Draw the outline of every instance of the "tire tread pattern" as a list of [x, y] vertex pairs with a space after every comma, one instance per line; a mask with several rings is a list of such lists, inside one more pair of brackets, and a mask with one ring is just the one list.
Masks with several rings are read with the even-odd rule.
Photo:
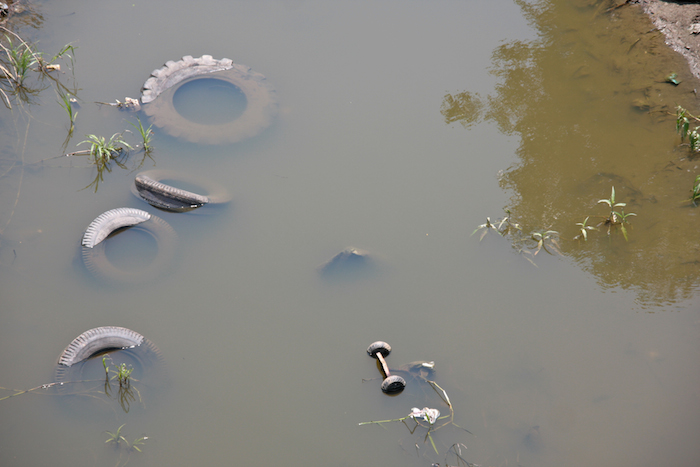
[[93, 220], [87, 228], [83, 236], [81, 245], [88, 248], [93, 248], [101, 242], [117, 229], [124, 227], [136, 225], [151, 219], [151, 214], [141, 210], [132, 208], [117, 208], [105, 212]]
[[121, 349], [137, 347], [143, 343], [145, 339], [142, 335], [132, 330], [126, 328], [113, 326], [103, 326], [86, 331], [74, 339], [64, 350], [60, 355], [58, 360], [58, 364], [70, 367], [74, 364], [78, 363], [101, 351], [111, 349]]

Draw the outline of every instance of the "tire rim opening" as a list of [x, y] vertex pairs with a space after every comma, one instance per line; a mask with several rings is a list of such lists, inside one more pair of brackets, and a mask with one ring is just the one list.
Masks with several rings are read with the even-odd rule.
[[235, 85], [226, 81], [214, 78], [197, 78], [186, 82], [177, 89], [173, 96], [173, 104], [176, 111], [183, 117], [192, 122], [207, 125], [217, 125], [227, 123], [237, 119], [245, 112], [248, 103], [245, 94]]
[[158, 244], [155, 238], [148, 232], [144, 229], [136, 227], [119, 229], [111, 234], [105, 244], [105, 254], [110, 263], [120, 270], [133, 271], [145, 268], [155, 260], [158, 252]]

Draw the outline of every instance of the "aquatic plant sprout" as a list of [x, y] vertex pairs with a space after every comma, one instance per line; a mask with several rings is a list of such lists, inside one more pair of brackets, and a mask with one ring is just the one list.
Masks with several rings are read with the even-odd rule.
[[700, 202], [700, 175], [696, 175], [695, 182], [692, 190], [692, 194], [690, 200], [693, 204], [693, 205], [697, 207], [698, 203], [699, 200]]
[[439, 410], [426, 407], [422, 409], [418, 409], [417, 407], [413, 407], [408, 417], [414, 419], [414, 420], [421, 419], [428, 422], [431, 426], [435, 423], [440, 416], [440, 412]]
[[690, 128], [690, 121], [700, 122], [700, 118], [697, 117], [691, 114], [684, 108], [680, 106], [677, 106], [676, 111], [676, 131], [681, 137], [681, 142], [683, 143], [687, 137], [688, 143], [692, 152], [700, 152], [700, 133], [698, 133], [700, 126], [696, 126], [692, 131]]

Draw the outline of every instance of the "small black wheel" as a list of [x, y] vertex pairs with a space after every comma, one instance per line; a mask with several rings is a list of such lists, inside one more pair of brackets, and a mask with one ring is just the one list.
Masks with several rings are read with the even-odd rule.
[[406, 385], [406, 381], [400, 376], [396, 375], [391, 375], [383, 380], [381, 387], [382, 391], [386, 393], [397, 393], [403, 391]]
[[377, 353], [381, 353], [382, 356], [385, 357], [389, 355], [391, 351], [391, 347], [388, 343], [381, 341], [376, 341], [369, 346], [367, 350], [368, 355], [374, 358], [378, 358], [376, 356]]

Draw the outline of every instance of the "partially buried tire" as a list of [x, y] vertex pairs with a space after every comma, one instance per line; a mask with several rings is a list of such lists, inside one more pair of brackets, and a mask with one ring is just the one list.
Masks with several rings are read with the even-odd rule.
[[[60, 396], [70, 396], [71, 405], [75, 408], [103, 409], [107, 407], [114, 409], [115, 394], [119, 393], [120, 403], [124, 409], [124, 388], [120, 388], [119, 383], [111, 378], [113, 371], [106, 375], [103, 363], [98, 356], [108, 354], [110, 367], [123, 364], [132, 370], [130, 378], [134, 385], [131, 395], [138, 395], [139, 403], [146, 403], [143, 399], [147, 393], [162, 381], [164, 364], [164, 360], [160, 351], [152, 342], [133, 330], [114, 326], [105, 326], [91, 329], [81, 334], [70, 343], [59, 356], [54, 375], [54, 384]], [[101, 402], [97, 405], [85, 404], [90, 402]], [[135, 398], [127, 403], [136, 402]], [[77, 401], [84, 404], [76, 405]]]
[[[169, 170], [151, 170], [138, 173], [132, 186], [132, 193], [153, 206], [164, 210], [178, 212], [188, 211], [209, 204], [223, 204], [229, 202], [231, 197], [226, 189], [222, 186], [213, 182], [192, 175]], [[195, 193], [168, 185], [162, 182], [164, 180], [173, 180], [196, 186], [204, 191], [204, 194]]]
[[[244, 65], [234, 63], [229, 59], [215, 59], [208, 54], [201, 57], [184, 56], [180, 61], [169, 61], [161, 68], [154, 70], [149, 78], [143, 85], [141, 99], [143, 110], [153, 124], [173, 136], [196, 143], [219, 144], [239, 142], [257, 135], [270, 125], [278, 110], [276, 92], [263, 75]], [[207, 124], [189, 119], [179, 112], [174, 102], [176, 92], [181, 86], [201, 79], [207, 79], [223, 88], [232, 86], [238, 89], [245, 97], [245, 109], [241, 115], [232, 120], [219, 123]]]
[[[139, 283], [151, 280], [167, 272], [176, 255], [177, 235], [169, 224], [160, 218], [144, 211], [131, 208], [118, 208], [106, 212], [97, 217], [87, 228], [82, 239], [82, 259], [85, 266], [92, 275], [106, 281], [115, 281], [121, 283]], [[127, 270], [119, 268], [112, 263], [107, 254], [106, 247], [109, 235], [126, 228], [137, 229], [149, 235], [155, 242], [157, 246], [157, 252], [155, 258], [147, 265], [137, 270]]]

